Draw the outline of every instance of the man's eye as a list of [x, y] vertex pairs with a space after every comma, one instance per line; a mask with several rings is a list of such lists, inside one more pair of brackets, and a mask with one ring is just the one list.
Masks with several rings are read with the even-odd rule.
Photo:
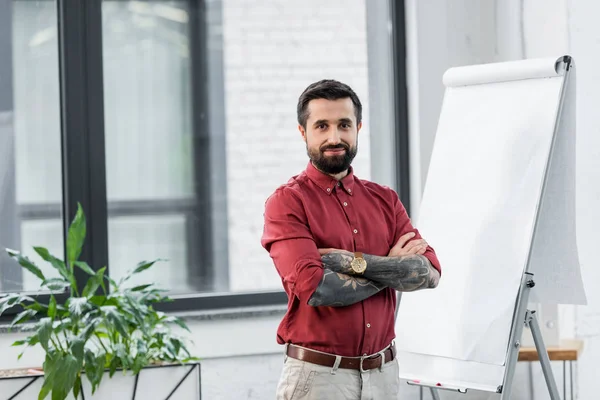
[[350, 125], [348, 124], [341, 124], [342, 129], [349, 129], [350, 127]]
[[320, 124], [319, 126], [318, 124], [318, 129], [326, 129], [327, 127], [328, 126], [324, 124]]

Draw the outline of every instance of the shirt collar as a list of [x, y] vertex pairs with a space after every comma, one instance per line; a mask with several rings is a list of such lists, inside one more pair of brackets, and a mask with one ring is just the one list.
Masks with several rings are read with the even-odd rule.
[[352, 195], [354, 191], [354, 175], [352, 166], [350, 166], [347, 175], [338, 182], [338, 181], [329, 175], [320, 171], [309, 161], [306, 171], [308, 177], [318, 186], [328, 194], [331, 194], [337, 186], [341, 188], [350, 195]]

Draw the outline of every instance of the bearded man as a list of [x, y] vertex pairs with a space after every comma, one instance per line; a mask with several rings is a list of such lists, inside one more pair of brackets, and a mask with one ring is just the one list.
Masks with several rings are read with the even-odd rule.
[[277, 189], [265, 202], [264, 229], [261, 244], [270, 254], [288, 297], [288, 309], [277, 330], [277, 342], [285, 346], [285, 360], [277, 391], [277, 399], [397, 399], [399, 388], [399, 373], [394, 344], [395, 326], [396, 291], [406, 292], [437, 287], [442, 269], [434, 251], [412, 225], [407, 213], [396, 192], [391, 189], [357, 177], [351, 164], [357, 153], [359, 132], [362, 126], [362, 105], [356, 93], [347, 85], [334, 80], [322, 80], [308, 86], [299, 98], [297, 106], [298, 128], [305, 143], [310, 161], [305, 170]]

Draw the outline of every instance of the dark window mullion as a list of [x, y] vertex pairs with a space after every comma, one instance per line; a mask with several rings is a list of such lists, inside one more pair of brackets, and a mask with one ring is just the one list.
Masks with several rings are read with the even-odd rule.
[[205, 1], [188, 0], [189, 20], [189, 39], [191, 80], [193, 152], [195, 198], [195, 210], [187, 215], [186, 219], [187, 253], [187, 277], [191, 288], [203, 290], [213, 290], [215, 279], [215, 269], [213, 253], [213, 225], [212, 216], [213, 210], [211, 198], [212, 188], [210, 177], [212, 173], [211, 152], [212, 141], [209, 129], [208, 92], [207, 48], [206, 7]]
[[397, 192], [409, 215], [410, 215], [410, 180], [409, 167], [410, 169], [408, 110], [408, 95], [406, 81], [407, 77], [406, 64], [406, 43], [405, 20], [405, 2], [402, 0], [391, 0], [390, 5], [392, 28], [393, 58], [392, 56], [394, 79], [394, 97], [396, 140], [396, 146]]
[[[78, 201], [82, 206], [86, 214], [87, 226], [87, 236], [80, 259], [87, 262], [96, 270], [108, 265], [107, 203], [106, 192], [103, 95], [102, 44], [102, 0], [57, 0], [58, 16], [60, 77], [63, 183], [63, 210], [65, 231], [76, 214]], [[87, 278], [83, 272], [76, 268], [77, 280], [80, 287]]]

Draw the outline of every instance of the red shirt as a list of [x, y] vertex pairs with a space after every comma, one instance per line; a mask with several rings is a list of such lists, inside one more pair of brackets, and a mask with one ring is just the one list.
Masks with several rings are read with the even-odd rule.
[[[324, 272], [318, 248], [333, 248], [385, 257], [401, 235], [412, 231], [416, 233], [415, 240], [420, 238], [418, 231], [413, 227], [404, 207], [395, 192], [389, 188], [364, 180], [357, 179], [351, 167], [348, 175], [338, 182], [330, 176], [319, 171], [309, 162], [307, 169], [280, 187], [267, 199], [264, 213], [265, 223], [261, 244], [270, 253], [288, 296], [288, 310], [278, 328], [277, 339], [279, 344], [290, 343], [317, 350], [344, 356], [358, 356], [377, 352], [389, 345], [395, 337], [394, 318], [396, 303], [396, 290], [387, 288], [361, 302], [345, 307], [309, 306], [308, 301], [320, 282]], [[428, 248], [425, 255], [437, 269], [441, 271], [439, 262], [432, 248]]]

